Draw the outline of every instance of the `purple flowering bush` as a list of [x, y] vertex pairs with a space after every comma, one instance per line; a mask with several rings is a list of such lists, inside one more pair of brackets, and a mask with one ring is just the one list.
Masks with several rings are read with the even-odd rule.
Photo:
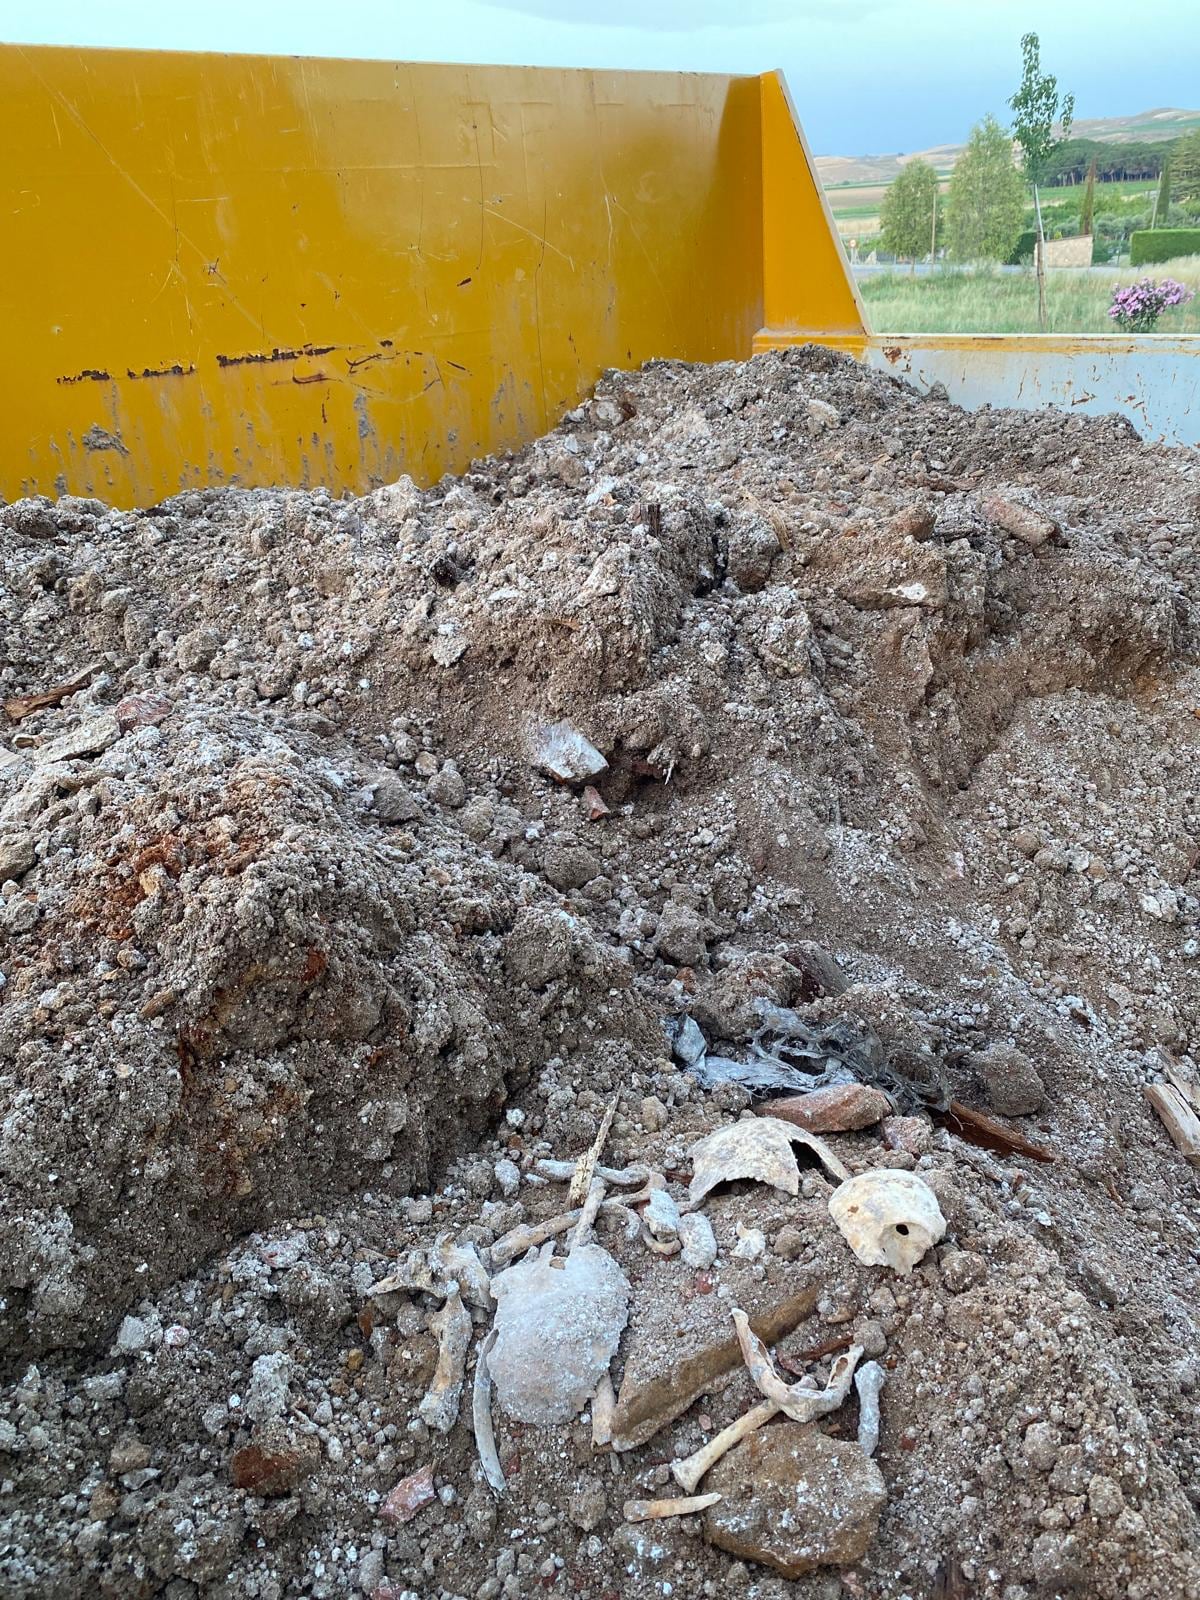
[[1109, 314], [1122, 330], [1134, 332], [1152, 332], [1161, 313], [1168, 308], [1185, 304], [1194, 297], [1194, 291], [1182, 284], [1168, 278], [1158, 282], [1146, 277], [1131, 286], [1115, 288]]

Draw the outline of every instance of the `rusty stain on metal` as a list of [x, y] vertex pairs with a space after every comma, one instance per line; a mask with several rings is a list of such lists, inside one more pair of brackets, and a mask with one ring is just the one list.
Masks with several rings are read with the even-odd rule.
[[297, 349], [286, 349], [274, 348], [268, 352], [250, 352], [234, 356], [218, 353], [215, 358], [218, 366], [224, 368], [246, 365], [263, 364], [291, 361], [328, 354], [336, 350], [337, 346], [332, 344], [323, 346], [306, 345]]
[[135, 380], [193, 375], [196, 371], [195, 363], [189, 363], [186, 367], [177, 362], [166, 367], [156, 368], [145, 368], [139, 372], [126, 368], [126, 376], [130, 379]]
[[56, 383], [60, 385], [73, 385], [87, 381], [111, 381], [111, 375], [107, 370], [99, 369], [85, 369], [76, 374], [56, 377]]

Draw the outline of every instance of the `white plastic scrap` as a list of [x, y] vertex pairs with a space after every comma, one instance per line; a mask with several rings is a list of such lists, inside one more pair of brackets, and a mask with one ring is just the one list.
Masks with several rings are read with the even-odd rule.
[[946, 1223], [932, 1188], [916, 1174], [900, 1169], [874, 1168], [841, 1183], [829, 1200], [829, 1211], [859, 1261], [866, 1265], [888, 1266], [901, 1275], [909, 1275], [913, 1267], [946, 1232]]
[[848, 1171], [823, 1140], [780, 1119], [771, 1117], [752, 1117], [722, 1127], [692, 1146], [693, 1175], [689, 1188], [689, 1197], [693, 1207], [719, 1183], [740, 1179], [751, 1179], [768, 1184], [796, 1197], [799, 1191], [800, 1175], [792, 1144], [801, 1143], [813, 1150], [830, 1173], [839, 1179], [848, 1178]]
[[615, 1259], [598, 1244], [580, 1244], [566, 1257], [552, 1260], [553, 1242], [496, 1276], [491, 1283], [497, 1306], [495, 1323], [496, 1341], [488, 1361], [499, 1404], [512, 1419], [545, 1427], [573, 1419], [590, 1399], [611, 1362], [628, 1319], [629, 1283]]

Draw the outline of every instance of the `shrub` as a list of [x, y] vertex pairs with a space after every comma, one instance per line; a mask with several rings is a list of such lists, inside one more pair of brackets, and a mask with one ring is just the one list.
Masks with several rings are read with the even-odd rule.
[[1200, 228], [1159, 228], [1152, 230], [1136, 231], [1130, 237], [1130, 259], [1133, 266], [1162, 262], [1179, 257], [1200, 254]]
[[1019, 235], [1016, 244], [1006, 260], [1006, 265], [1016, 265], [1032, 261], [1036, 242], [1036, 229], [1025, 229]]
[[1108, 314], [1122, 330], [1141, 333], [1154, 331], [1159, 316], [1165, 309], [1187, 303], [1194, 297], [1194, 291], [1169, 278], [1156, 282], [1148, 277], [1132, 285], [1115, 288]]

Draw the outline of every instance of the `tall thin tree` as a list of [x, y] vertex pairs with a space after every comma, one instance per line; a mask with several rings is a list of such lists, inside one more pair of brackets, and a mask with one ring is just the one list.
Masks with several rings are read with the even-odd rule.
[[[1041, 71], [1039, 37], [1034, 33], [1026, 33], [1021, 40], [1023, 68], [1021, 84], [1008, 103], [1014, 114], [1013, 133], [1022, 151], [1025, 174], [1033, 193], [1037, 236], [1036, 257], [1040, 330], [1046, 331], [1047, 321], [1045, 283], [1045, 239], [1040, 203], [1039, 186], [1052, 153], [1069, 137], [1074, 111], [1074, 94], [1064, 94], [1060, 99], [1056, 76]], [[1060, 131], [1056, 136], [1055, 125], [1060, 124]]]
[[1091, 236], [1094, 230], [1095, 190], [1097, 171], [1097, 161], [1094, 154], [1088, 169], [1085, 188], [1080, 207], [1080, 236]]

